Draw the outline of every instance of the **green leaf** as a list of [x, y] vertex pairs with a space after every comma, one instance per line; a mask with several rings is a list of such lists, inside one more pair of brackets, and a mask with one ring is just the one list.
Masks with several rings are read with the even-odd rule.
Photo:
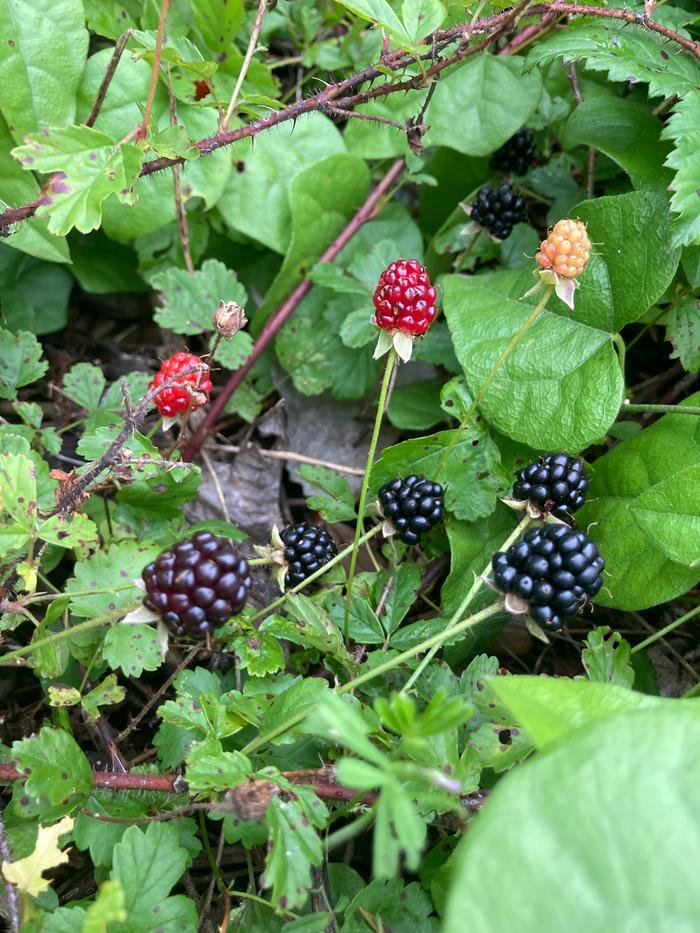
[[89, 35], [85, 27], [82, 0], [0, 0], [0, 108], [16, 141], [20, 141], [29, 133], [47, 126], [71, 123], [75, 116], [75, 98], [87, 56]]
[[700, 132], [698, 128], [700, 116], [700, 92], [696, 89], [688, 92], [676, 105], [673, 113], [663, 129], [663, 138], [674, 140], [675, 148], [668, 156], [665, 164], [676, 172], [670, 186], [673, 192], [671, 203], [672, 210], [678, 215], [674, 225], [674, 240], [676, 244], [696, 245], [700, 238], [700, 199], [697, 194], [700, 183]]
[[311, 496], [307, 498], [307, 507], [319, 512], [325, 520], [331, 523], [343, 521], [350, 521], [356, 518], [355, 497], [347, 481], [332, 470], [324, 467], [303, 464], [297, 468], [297, 472], [301, 478], [323, 490], [328, 496]]
[[429, 379], [404, 386], [397, 386], [393, 391], [387, 412], [387, 416], [392, 424], [399, 429], [419, 431], [426, 430], [445, 420], [440, 407], [440, 395], [441, 381], [436, 379]]
[[437, 920], [431, 916], [432, 908], [430, 897], [418, 881], [407, 885], [398, 877], [385, 882], [377, 878], [361, 888], [352, 899], [345, 912], [345, 922], [342, 933], [363, 933], [367, 928], [367, 918], [371, 917], [378, 930], [387, 929], [401, 933], [437, 933], [438, 927]]
[[[590, 471], [591, 483], [588, 502], [577, 516], [581, 528], [591, 526], [590, 532], [606, 562], [606, 582], [595, 601], [622, 609], [641, 609], [673, 599], [695, 585], [700, 577], [700, 569], [685, 566], [669, 559], [669, 549], [677, 556], [687, 558], [697, 551], [697, 518], [692, 514], [693, 504], [679, 502], [679, 493], [690, 482], [690, 489], [696, 488], [692, 478], [700, 463], [700, 428], [696, 417], [685, 415], [667, 415], [596, 460]], [[689, 540], [674, 542], [668, 540], [674, 526]], [[684, 400], [689, 405], [700, 405], [700, 394]], [[651, 508], [644, 510], [645, 499]], [[689, 506], [692, 513], [684, 513]]]
[[440, 26], [446, 16], [447, 12], [441, 0], [403, 0], [401, 11], [401, 16], [404, 28], [412, 43], [430, 34]]
[[214, 52], [229, 52], [233, 45], [237, 34], [245, 20], [245, 9], [243, 0], [190, 0], [190, 6], [194, 14], [196, 25], [208, 47]]
[[[575, 216], [586, 223], [589, 235], [595, 245], [595, 253], [580, 280], [582, 286], [577, 292], [574, 316], [578, 321], [611, 333], [620, 331], [624, 324], [639, 320], [647, 309], [661, 297], [673, 279], [680, 259], [680, 249], [671, 245], [671, 218], [666, 195], [662, 192], [638, 191], [614, 197], [602, 197], [582, 203], [574, 211]], [[560, 311], [565, 307], [557, 301]]]
[[382, 455], [372, 468], [371, 485], [374, 490], [397, 475], [405, 475], [409, 472], [423, 474], [445, 486], [445, 507], [459, 518], [472, 519], [489, 515], [496, 506], [496, 497], [504, 492], [510, 481], [501, 467], [499, 450], [481, 426], [473, 425], [461, 430], [443, 431], [427, 437], [411, 439], [383, 450]]
[[286, 606], [291, 619], [273, 615], [261, 623], [260, 631], [292, 642], [306, 648], [314, 648], [325, 654], [347, 661], [350, 657], [344, 646], [340, 629], [323, 610], [303, 594], [287, 596]]
[[268, 853], [265, 866], [264, 885], [272, 888], [272, 903], [292, 908], [301, 906], [305, 903], [311, 882], [311, 867], [320, 865], [323, 858], [323, 847], [319, 837], [299, 802], [293, 799], [282, 800], [276, 795], [272, 800], [266, 816], [269, 829]]
[[635, 672], [630, 662], [631, 650], [629, 643], [617, 632], [611, 632], [610, 627], [604, 626], [592, 630], [585, 641], [586, 647], [582, 652], [582, 663], [590, 681], [609, 683], [631, 688], [635, 678]]
[[[571, 924], [571, 890], [577, 890], [575, 927], [580, 930], [665, 929], [671, 917], [673, 928], [693, 930], [700, 903], [694, 884], [693, 864], [700, 851], [700, 833], [696, 821], [687, 817], [700, 805], [700, 767], [693, 749], [700, 736], [697, 708], [679, 709], [672, 700], [666, 707], [621, 714], [582, 729], [502, 780], [458, 847], [444, 925], [444, 932], [513, 929], [557, 933]], [[650, 798], [654, 798], [654, 819], [643, 818]], [[509, 878], [509, 898], [503, 898], [502, 878]], [[533, 870], [532, 853], [538, 852], [537, 870]], [[521, 818], [512, 821], [517, 808]], [[568, 883], [560, 884], [564, 872]]]
[[69, 516], [52, 516], [38, 526], [36, 533], [41, 540], [65, 548], [84, 548], [96, 541], [98, 537], [97, 528], [93, 522], [84, 515], [79, 513]]
[[376, 766], [381, 771], [387, 768], [388, 760], [384, 753], [372, 744], [367, 737], [370, 733], [370, 727], [362, 716], [357, 707], [352, 705], [353, 701], [328, 691], [315, 705], [304, 723], [304, 733], [321, 736], [333, 745], [347, 748]]
[[630, 507], [631, 517], [652, 543], [669, 559], [676, 563], [691, 567], [700, 566], [700, 463], [649, 489], [638, 496]]
[[91, 719], [96, 720], [100, 714], [99, 707], [121, 702], [126, 697], [126, 692], [125, 688], [117, 684], [117, 680], [116, 675], [110, 674], [103, 679], [98, 685], [91, 690], [80, 700], [82, 707], [85, 712]]
[[63, 392], [78, 405], [89, 412], [98, 408], [106, 385], [106, 381], [101, 369], [91, 363], [77, 363], [65, 374], [63, 382]]
[[[264, 712], [261, 725], [261, 732], [267, 733], [286, 723], [288, 719], [314, 709], [328, 690], [328, 684], [325, 680], [315, 677], [306, 677], [297, 681], [277, 695], [268, 708]], [[289, 730], [277, 737], [274, 741], [278, 744], [286, 744], [295, 740], [295, 730]]]
[[15, 334], [0, 328], [0, 398], [9, 399], [14, 399], [18, 396], [16, 390], [34, 382], [43, 376], [48, 367], [48, 363], [41, 359], [42, 353], [42, 347], [32, 333], [21, 331]]
[[419, 868], [421, 854], [425, 844], [427, 830], [424, 820], [420, 817], [410, 796], [398, 780], [393, 779], [384, 783], [375, 808], [375, 825], [373, 843], [373, 873], [375, 877], [389, 879], [395, 876], [400, 866], [402, 854], [407, 869], [414, 872]]
[[[0, 198], [9, 206], [17, 207], [35, 200], [39, 195], [39, 185], [33, 176], [23, 170], [10, 154], [14, 144], [8, 127], [0, 111]], [[58, 238], [47, 232], [47, 221], [32, 217], [15, 229], [11, 237], [5, 239], [8, 249], [12, 248], [35, 257], [57, 263], [65, 263], [70, 261], [70, 255], [67, 243], [64, 238]]]
[[338, 0], [342, 5], [361, 18], [385, 28], [400, 46], [410, 48], [412, 43], [411, 37], [392, 7], [387, 0]]
[[696, 335], [700, 330], [700, 301], [690, 297], [686, 297], [674, 302], [666, 318], [666, 339], [672, 343], [673, 351], [670, 355], [670, 359], [679, 359], [684, 369], [692, 374], [700, 370], [700, 344]]
[[[503, 362], [481, 397], [479, 408], [491, 424], [506, 435], [537, 449], [582, 449], [600, 439], [615, 420], [622, 401], [623, 379], [608, 333], [545, 310]], [[473, 393], [479, 391], [514, 335], [532, 313], [532, 304], [509, 297], [524, 291], [528, 277], [516, 272], [500, 272], [476, 277], [447, 276], [443, 279], [445, 312], [456, 352]]]
[[241, 667], [247, 670], [251, 676], [261, 677], [284, 668], [286, 662], [283, 650], [277, 639], [271, 635], [257, 632], [253, 634], [239, 636], [233, 642], [233, 650], [237, 656]]
[[67, 802], [82, 804], [92, 788], [92, 772], [87, 758], [71, 734], [61, 729], [45, 726], [37, 735], [31, 738], [14, 742], [12, 746], [12, 757], [25, 777], [25, 793], [36, 798], [43, 798], [55, 806]]
[[252, 771], [250, 760], [239, 751], [225, 751], [213, 748], [209, 743], [204, 743], [200, 746], [193, 748], [187, 759], [186, 779], [192, 794], [214, 791], [221, 792], [235, 787], [250, 775]]
[[[66, 594], [71, 596], [70, 612], [74, 615], [88, 619], [120, 608], [133, 606], [144, 594], [134, 583], [140, 578], [142, 569], [160, 552], [158, 546], [145, 543], [141, 545], [134, 541], [126, 541], [113, 547], [107, 552], [97, 552], [89, 559], [75, 564], [73, 577], [68, 580], [65, 588]], [[73, 596], [73, 592], [83, 594]]]
[[636, 187], [666, 188], [670, 179], [669, 173], [661, 169], [670, 148], [658, 139], [663, 126], [660, 121], [649, 112], [649, 108], [641, 103], [611, 95], [597, 95], [585, 99], [572, 113], [564, 126], [560, 138], [563, 147], [571, 149], [578, 145], [592, 146], [615, 161], [625, 170]]
[[197, 915], [194, 903], [184, 895], [168, 896], [170, 891], [182, 876], [190, 861], [189, 853], [180, 844], [176, 827], [163, 823], [155, 823], [143, 830], [135, 826], [129, 827], [115, 847], [111, 879], [119, 882], [124, 892], [124, 904], [128, 920], [114, 927], [114, 933], [151, 933], [160, 928], [166, 933], [175, 933], [179, 930], [192, 930], [197, 928]]
[[232, 301], [244, 307], [247, 299], [245, 288], [238, 282], [236, 275], [217, 259], [209, 259], [204, 262], [201, 268], [193, 273], [174, 267], [151, 277], [151, 285], [161, 293], [162, 304], [155, 312], [155, 319], [163, 327], [179, 334], [191, 335], [214, 330], [213, 317], [220, 301]]
[[497, 149], [525, 123], [537, 106], [541, 92], [541, 79], [538, 71], [523, 73], [524, 59], [515, 56], [501, 57], [485, 53], [470, 58], [463, 64], [446, 74], [438, 84], [427, 112], [425, 121], [429, 128], [425, 138], [427, 146], [443, 145], [472, 156], [485, 156]]
[[345, 149], [341, 134], [329, 119], [317, 113], [281, 124], [268, 132], [260, 134], [253, 147], [248, 139], [235, 144], [229, 149], [235, 170], [218, 204], [226, 225], [257, 240], [276, 252], [284, 254], [290, 242], [292, 225], [289, 193], [292, 182], [298, 173], [334, 153], [342, 153]]
[[119, 143], [105, 133], [89, 127], [73, 125], [65, 127], [53, 127], [25, 137], [26, 143], [12, 151], [27, 169], [56, 173], [37, 212], [37, 216], [49, 215], [49, 231], [58, 235], [65, 235], [74, 227], [85, 233], [97, 228], [102, 220], [102, 204], [110, 195], [115, 194], [128, 203], [132, 202], [131, 188], [138, 176], [144, 157], [143, 151], [133, 144]]
[[102, 650], [103, 656], [112, 669], [120, 668], [126, 676], [140, 677], [144, 670], [152, 671], [158, 669], [163, 663], [164, 659], [161, 653], [159, 637], [156, 628], [143, 624], [117, 624], [110, 627], [105, 637]]
[[[416, 563], [401, 563], [392, 574], [392, 583], [384, 602], [384, 616], [382, 623], [389, 637], [397, 629], [415, 602], [416, 594], [420, 585], [421, 575], [421, 568]], [[379, 581], [383, 592], [386, 582], [381, 574]], [[375, 592], [381, 588], [376, 585]]]
[[31, 534], [37, 522], [37, 493], [36, 472], [34, 464], [30, 458], [24, 454], [2, 453], [0, 457], [0, 508], [11, 516], [23, 532]]

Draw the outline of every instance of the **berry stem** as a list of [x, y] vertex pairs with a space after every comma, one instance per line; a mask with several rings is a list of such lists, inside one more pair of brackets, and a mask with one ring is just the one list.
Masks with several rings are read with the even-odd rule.
[[396, 350], [392, 347], [388, 353], [378, 401], [372, 437], [370, 443], [365, 471], [362, 484], [358, 508], [358, 514], [351, 559], [347, 582], [344, 617], [344, 640], [347, 647], [349, 643], [349, 623], [350, 603], [353, 583], [359, 549], [359, 542], [363, 531], [364, 513], [370, 477], [375, 455], [388, 394], [389, 387], [393, 373], [396, 360]]
[[0, 658], [0, 666], [4, 666], [17, 659], [33, 652], [38, 649], [72, 636], [77, 633], [82, 633], [86, 631], [116, 622], [132, 611], [138, 608], [142, 603], [141, 599], [138, 603], [112, 611], [59, 631], [8, 653]]
[[[491, 564], [490, 560], [481, 575], [475, 577], [472, 585], [459, 606], [452, 616], [447, 624], [447, 629], [458, 623], [460, 619], [478, 592], [484, 585], [484, 577], [488, 572]], [[424, 670], [432, 660], [442, 645], [437, 644], [431, 648], [411, 675], [401, 690], [400, 694], [407, 694]], [[513, 531], [498, 549], [500, 551], [506, 551], [527, 529], [533, 520], [527, 514], [519, 523]]]
[[248, 565], [252, 567], [270, 565], [276, 562], [274, 558], [270, 557], [263, 557], [247, 560]]
[[459, 424], [452, 441], [443, 453], [437, 469], [437, 481], [442, 470], [449, 455], [457, 443], [462, 432], [467, 426], [479, 403], [490, 386], [501, 367], [513, 351], [526, 332], [532, 327], [540, 316], [554, 291], [554, 285], [547, 285], [541, 298], [531, 313], [511, 339], [498, 358], [478, 390], [469, 408]]
[[[348, 556], [351, 552], [354, 545], [350, 545], [338, 553], [333, 559], [329, 561], [299, 584], [284, 593], [279, 597], [259, 611], [248, 621], [251, 624], [264, 617], [270, 612], [284, 603], [288, 596], [296, 594], [322, 576], [329, 570]], [[379, 533], [382, 527], [381, 524], [375, 526], [363, 535], [359, 542], [360, 547]]]
[[[343, 685], [336, 687], [334, 692], [340, 695], [350, 693], [360, 686], [376, 677], [396, 668], [417, 655], [435, 646], [440, 646], [453, 637], [490, 618], [503, 610], [503, 599], [499, 600], [471, 616], [447, 627], [442, 631], [365, 672]], [[308, 710], [293, 716], [268, 732], [255, 738], [241, 750], [243, 754], [249, 755], [301, 722], [308, 716]]]
[[[680, 617], [654, 633], [631, 649], [631, 654], [634, 654], [650, 646], [693, 618], [700, 613], [700, 605], [693, 608]], [[691, 690], [685, 693], [683, 697], [694, 696], [700, 693], [700, 684], [696, 684]]]
[[669, 404], [632, 404], [625, 401], [620, 412], [647, 413], [674, 414], [687, 414], [696, 416], [700, 415], [700, 407], [694, 406], [686, 406], [681, 403], [677, 405]]

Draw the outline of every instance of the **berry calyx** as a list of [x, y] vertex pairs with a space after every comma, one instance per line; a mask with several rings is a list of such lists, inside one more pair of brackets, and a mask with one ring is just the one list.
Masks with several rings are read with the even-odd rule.
[[222, 625], [231, 617], [241, 612], [245, 605], [252, 582], [247, 562], [228, 539], [217, 537], [210, 532], [200, 531], [187, 540], [164, 551], [142, 571], [142, 577], [146, 587], [145, 606], [158, 614], [169, 629], [177, 635], [185, 634], [201, 638], [213, 629]]
[[506, 610], [516, 613], [527, 613], [536, 625], [558, 630], [566, 619], [573, 617], [600, 589], [603, 583], [602, 573], [605, 563], [595, 544], [585, 533], [557, 524], [532, 529], [506, 551], [496, 553], [491, 560], [496, 589], [506, 594]]
[[513, 228], [523, 218], [525, 203], [523, 197], [517, 194], [508, 182], [499, 187], [484, 186], [480, 188], [472, 205], [470, 215], [474, 222], [485, 229], [494, 237], [499, 240], [504, 240], [509, 236]]
[[589, 485], [583, 461], [563, 453], [546, 453], [517, 472], [512, 499], [518, 502], [527, 502], [528, 510], [531, 517], [539, 517], [543, 514], [550, 514], [559, 519], [565, 521], [584, 504]]
[[404, 479], [398, 477], [382, 486], [378, 495], [381, 513], [387, 519], [385, 534], [398, 534], [399, 539], [409, 545], [418, 544], [421, 536], [437, 524], [442, 517], [444, 508], [443, 487], [421, 475], [412, 475]]
[[[196, 410], [207, 403], [212, 389], [208, 368], [203, 371], [189, 373], [176, 380], [176, 382], [165, 388], [155, 396], [154, 403], [162, 417], [172, 418], [189, 410]], [[161, 368], [150, 384], [150, 388], [157, 388], [180, 373], [205, 364], [200, 357], [186, 352], [178, 352], [162, 363]]]
[[337, 555], [337, 547], [327, 531], [319, 526], [303, 522], [288, 526], [279, 533], [284, 547], [284, 559], [286, 570], [284, 581], [285, 588], [289, 589], [301, 583], [331, 560]]
[[401, 359], [405, 361], [410, 358], [413, 340], [426, 333], [436, 316], [436, 292], [424, 267], [415, 259], [407, 260], [399, 259], [389, 265], [381, 274], [373, 298], [376, 312], [371, 321], [382, 330], [375, 354], [375, 358], [382, 355], [393, 345]]
[[579, 221], [571, 219], [563, 219], [556, 223], [545, 240], [541, 242], [539, 251], [535, 257], [541, 269], [553, 271], [558, 277], [571, 279], [580, 275], [585, 268], [590, 258], [591, 244], [587, 232], [585, 224]]
[[535, 142], [534, 135], [529, 128], [521, 128], [494, 153], [490, 163], [493, 168], [506, 173], [512, 173], [518, 175], [524, 175], [535, 157]]

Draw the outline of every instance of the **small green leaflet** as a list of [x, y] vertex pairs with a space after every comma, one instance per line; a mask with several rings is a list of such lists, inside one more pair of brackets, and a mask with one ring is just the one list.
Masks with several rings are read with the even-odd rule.
[[201, 268], [193, 273], [174, 267], [152, 276], [151, 285], [161, 293], [162, 305], [155, 311], [155, 319], [163, 327], [179, 334], [191, 335], [214, 330], [213, 317], [220, 301], [234, 302], [243, 307], [247, 300], [246, 290], [238, 281], [236, 275], [217, 259], [207, 259]]
[[12, 758], [26, 777], [25, 788], [27, 794], [39, 798], [44, 798], [53, 806], [68, 800], [83, 802], [92, 788], [92, 772], [87, 758], [71, 734], [61, 729], [45, 726], [36, 736], [12, 743]]
[[672, 359], [679, 359], [685, 370], [692, 373], [700, 371], [700, 302], [693, 297], [685, 297], [674, 303], [666, 317], [666, 339], [672, 343], [673, 350], [670, 355]]
[[0, 398], [14, 400], [17, 396], [16, 390], [38, 380], [47, 371], [48, 363], [41, 359], [42, 353], [42, 348], [34, 334], [23, 331], [14, 333], [0, 328]]

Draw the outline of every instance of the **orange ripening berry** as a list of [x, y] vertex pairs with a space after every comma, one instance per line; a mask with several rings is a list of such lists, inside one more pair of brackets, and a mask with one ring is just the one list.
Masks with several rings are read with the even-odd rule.
[[584, 223], [571, 219], [562, 219], [555, 224], [548, 236], [540, 245], [540, 249], [535, 257], [541, 269], [550, 270], [563, 278], [574, 278], [582, 273], [590, 257], [591, 244]]

